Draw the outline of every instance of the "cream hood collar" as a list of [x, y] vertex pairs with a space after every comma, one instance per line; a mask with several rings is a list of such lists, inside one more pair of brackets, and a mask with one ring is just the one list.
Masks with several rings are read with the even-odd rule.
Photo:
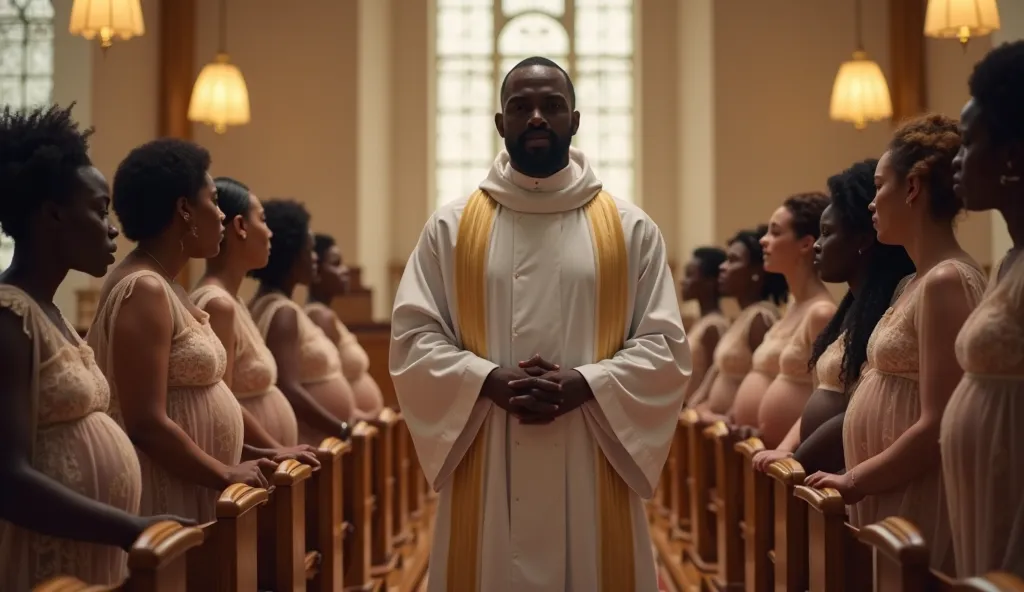
[[580, 208], [590, 201], [602, 188], [602, 183], [597, 178], [582, 151], [570, 147], [570, 163], [565, 169], [546, 179], [533, 179], [515, 171], [510, 165], [510, 157], [506, 151], [502, 151], [497, 157], [487, 177], [480, 185], [480, 189], [486, 192], [495, 200], [504, 207], [517, 212], [543, 214], [564, 212]]

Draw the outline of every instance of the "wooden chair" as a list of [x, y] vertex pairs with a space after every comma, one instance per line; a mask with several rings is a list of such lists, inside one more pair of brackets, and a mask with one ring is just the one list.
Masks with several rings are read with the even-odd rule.
[[35, 587], [32, 592], [185, 592], [187, 588], [187, 563], [190, 550], [203, 544], [204, 534], [200, 528], [184, 527], [174, 522], [160, 522], [147, 528], [133, 546], [128, 556], [129, 579], [121, 586], [93, 586], [71, 577], [57, 577]]
[[257, 507], [267, 503], [269, 498], [268, 490], [253, 488], [243, 484], [233, 484], [223, 491], [216, 505], [216, 520], [200, 526], [206, 535], [204, 545], [189, 550], [187, 579], [189, 592], [251, 592], [257, 588]]

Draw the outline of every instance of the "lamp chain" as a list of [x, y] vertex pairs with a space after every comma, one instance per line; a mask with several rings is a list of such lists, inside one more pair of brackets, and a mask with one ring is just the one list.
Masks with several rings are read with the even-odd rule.
[[855, 27], [855, 45], [856, 51], [860, 52], [864, 50], [862, 28], [862, 21], [861, 0], [854, 0], [855, 17], [854, 21]]
[[219, 41], [218, 53], [223, 54], [227, 53], [227, 0], [221, 0], [219, 6]]

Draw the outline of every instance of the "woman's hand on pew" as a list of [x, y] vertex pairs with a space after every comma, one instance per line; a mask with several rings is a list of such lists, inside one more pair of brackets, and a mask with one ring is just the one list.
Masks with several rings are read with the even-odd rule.
[[231, 467], [228, 467], [223, 476], [223, 484], [224, 488], [236, 483], [240, 483], [254, 487], [266, 489], [269, 485], [269, 481], [266, 474], [272, 474], [279, 464], [267, 458], [261, 458], [254, 460], [247, 461]]
[[794, 456], [792, 452], [776, 449], [774, 450], [763, 450], [759, 451], [752, 457], [751, 462], [754, 469], [764, 473], [773, 462]]
[[304, 444], [290, 447], [283, 447], [275, 449], [267, 449], [265, 458], [269, 459], [276, 463], [280, 463], [289, 459], [293, 459], [299, 462], [310, 466], [315, 469], [320, 469], [320, 463], [316, 455], [316, 448], [312, 446]]
[[839, 475], [819, 471], [811, 475], [805, 481], [803, 485], [819, 489], [830, 488], [837, 490], [841, 495], [846, 504], [854, 504], [860, 501], [865, 497], [858, 489], [852, 472], [847, 472], [843, 474]]
[[135, 532], [128, 538], [121, 543], [120, 547], [126, 551], [130, 551], [139, 537], [141, 537], [145, 530], [158, 523], [163, 522], [174, 522], [187, 527], [195, 526], [197, 523], [193, 520], [171, 515], [157, 515], [155, 516], [134, 516]]

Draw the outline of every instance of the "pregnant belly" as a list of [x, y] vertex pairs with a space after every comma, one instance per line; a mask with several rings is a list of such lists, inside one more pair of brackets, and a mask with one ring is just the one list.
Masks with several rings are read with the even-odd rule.
[[776, 378], [764, 393], [758, 412], [758, 428], [761, 433], [761, 438], [766, 447], [772, 449], [777, 447], [782, 441], [793, 425], [800, 417], [802, 411], [811, 393], [812, 384], [796, 382], [783, 378]]
[[328, 379], [304, 385], [306, 389], [315, 400], [335, 417], [343, 421], [351, 422], [354, 412], [354, 396], [351, 386], [340, 373]]
[[134, 448], [128, 437], [112, 418], [101, 412], [94, 412], [76, 421], [40, 427], [37, 436], [34, 455], [34, 468], [65, 486], [87, 497], [130, 513], [138, 513], [142, 490], [140, 465]]
[[760, 405], [765, 392], [774, 378], [759, 371], [751, 371], [744, 379], [737, 392], [732, 409], [734, 421], [738, 425], [757, 427]]

